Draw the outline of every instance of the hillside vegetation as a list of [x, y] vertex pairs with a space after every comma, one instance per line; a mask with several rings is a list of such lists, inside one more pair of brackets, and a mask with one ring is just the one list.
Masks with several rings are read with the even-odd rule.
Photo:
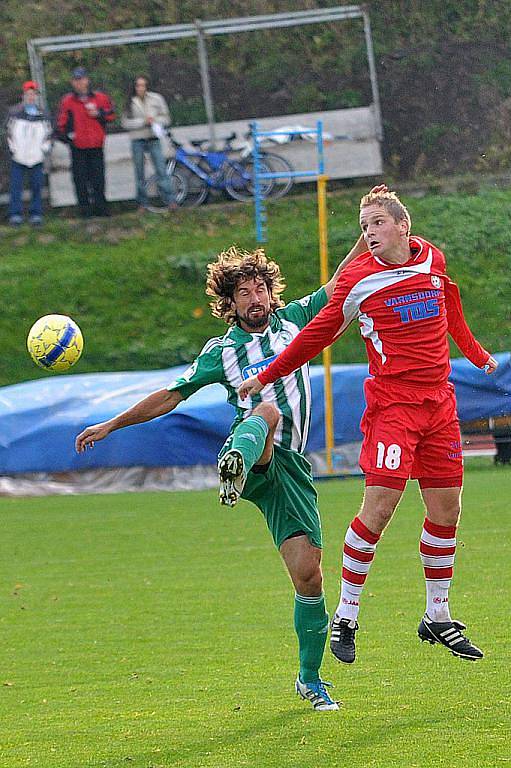
[[[239, 204], [209, 206], [196, 211], [179, 211], [172, 218], [125, 213], [114, 215], [108, 222], [88, 228], [81, 222], [54, 216], [43, 231], [0, 229], [2, 305], [0, 316], [1, 355], [0, 360], [0, 386], [49, 374], [36, 368], [26, 352], [25, 339], [30, 325], [41, 315], [56, 312], [70, 315], [80, 324], [86, 341], [84, 356], [75, 368], [76, 372], [162, 368], [190, 361], [198, 352], [208, 336], [224, 334], [224, 323], [211, 317], [204, 289], [206, 263], [232, 242], [251, 249], [255, 244], [252, 207]], [[511, 275], [509, 251], [509, 210], [511, 202], [510, 190], [483, 189], [477, 194], [429, 194], [421, 198], [402, 197], [411, 209], [415, 230], [445, 250], [451, 275], [460, 282], [466, 315], [479, 340], [493, 351], [511, 350]], [[285, 300], [310, 293], [319, 283], [316, 197], [311, 194], [282, 200], [270, 207], [268, 254], [279, 261], [288, 284]], [[363, 188], [329, 194], [329, 234], [331, 271], [358, 236], [358, 204]], [[334, 347], [335, 362], [363, 361], [366, 355], [355, 326]]]
[[[385, 132], [383, 147], [388, 169], [401, 178], [436, 173], [495, 170], [508, 171], [511, 159], [511, 3], [501, 0], [368, 0]], [[229, 120], [360, 106], [371, 102], [363, 28], [361, 20], [215, 36], [207, 42], [217, 120]], [[0, 4], [0, 41], [3, 56], [0, 74], [0, 117], [19, 96], [20, 85], [28, 76], [27, 39], [191, 22], [198, 18], [206, 20], [338, 6], [341, 0], [262, 0], [165, 0], [132, 0], [129, 4], [102, 0], [87, 5], [86, 15], [82, 0], [25, 0], [3, 0]], [[136, 45], [50, 54], [45, 57], [46, 82], [50, 106], [54, 111], [63, 92], [69, 90], [69, 72], [78, 64], [89, 66], [96, 86], [108, 89], [121, 112], [130, 80], [137, 74], [148, 73], [155, 89], [167, 96], [177, 126], [205, 122], [196, 43], [193, 38], [149, 45]], [[6, 155], [0, 157], [1, 187], [7, 187]]]

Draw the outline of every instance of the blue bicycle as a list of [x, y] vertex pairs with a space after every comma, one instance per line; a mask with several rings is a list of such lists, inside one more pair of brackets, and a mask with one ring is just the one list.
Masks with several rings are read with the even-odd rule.
[[[194, 152], [187, 150], [169, 134], [169, 139], [175, 150], [175, 155], [168, 162], [166, 171], [170, 178], [184, 178], [186, 183], [186, 196], [177, 202], [181, 205], [191, 207], [198, 206], [206, 201], [211, 190], [220, 190], [235, 200], [246, 201], [252, 200], [254, 192], [254, 166], [252, 157], [236, 159], [229, 156], [233, 151], [232, 142], [236, 137], [236, 133], [224, 138], [224, 145], [220, 151], [203, 151], [202, 147], [209, 139], [193, 140], [189, 143], [196, 148]], [[274, 186], [273, 180], [265, 180], [261, 183], [263, 196], [269, 196]], [[272, 172], [262, 160], [262, 172]]]

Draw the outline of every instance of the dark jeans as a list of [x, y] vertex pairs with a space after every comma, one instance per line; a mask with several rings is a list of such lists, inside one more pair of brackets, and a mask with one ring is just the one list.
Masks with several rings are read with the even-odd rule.
[[103, 148], [79, 149], [71, 146], [72, 160], [72, 174], [81, 214], [86, 217], [108, 215], [107, 203], [105, 197], [105, 177]]
[[146, 152], [150, 155], [157, 177], [158, 190], [163, 201], [168, 204], [174, 201], [174, 197], [169, 177], [166, 173], [166, 162], [161, 147], [160, 141], [156, 138], [152, 139], [135, 139], [131, 141], [133, 159], [136, 177], [137, 195], [137, 201], [139, 205], [144, 206], [148, 205], [148, 200], [145, 185], [144, 156]]
[[44, 176], [42, 162], [31, 167], [20, 164], [12, 159], [11, 164], [10, 195], [9, 217], [19, 216], [23, 216], [23, 204], [22, 197], [23, 193], [24, 177], [28, 172], [31, 194], [31, 200], [29, 210], [29, 216], [42, 216], [42, 209], [41, 192]]

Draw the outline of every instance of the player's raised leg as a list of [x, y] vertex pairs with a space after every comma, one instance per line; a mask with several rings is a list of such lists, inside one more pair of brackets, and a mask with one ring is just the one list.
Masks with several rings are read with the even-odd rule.
[[328, 684], [321, 679], [320, 672], [328, 629], [328, 618], [322, 584], [321, 559], [321, 548], [312, 545], [306, 534], [291, 536], [282, 543], [280, 551], [289, 573], [295, 589], [294, 625], [298, 640], [300, 669], [295, 685], [296, 691], [304, 700], [308, 700], [316, 711], [330, 711], [339, 709], [339, 703], [331, 699], [327, 689]]
[[365, 490], [364, 498], [361, 510], [351, 523], [346, 533], [343, 550], [342, 573], [340, 599], [331, 626], [330, 649], [337, 660], [346, 663], [353, 663], [356, 655], [355, 634], [359, 627], [357, 622], [360, 598], [381, 534], [393, 515], [402, 494], [402, 489], [368, 485]]
[[219, 480], [219, 497], [220, 503], [229, 506], [235, 506], [243, 490], [248, 472], [257, 464], [265, 464], [271, 460], [274, 433], [280, 417], [278, 410], [270, 403], [263, 402], [256, 406], [250, 416], [242, 421], [234, 430], [231, 436], [227, 450], [220, 456], [218, 464]]
[[427, 512], [420, 539], [420, 555], [424, 570], [426, 589], [426, 611], [419, 625], [418, 632], [420, 640], [445, 646], [453, 655], [469, 660], [477, 660], [483, 657], [482, 651], [463, 634], [464, 624], [451, 618], [449, 606], [449, 593], [453, 572], [456, 548], [456, 531], [461, 509], [461, 477], [458, 484], [452, 487], [422, 487], [426, 481], [421, 481], [421, 491]]

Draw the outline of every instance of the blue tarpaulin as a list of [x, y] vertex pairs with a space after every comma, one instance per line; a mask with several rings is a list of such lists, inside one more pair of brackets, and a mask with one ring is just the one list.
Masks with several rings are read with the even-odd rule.
[[[81, 374], [55, 376], [11, 386], [0, 388], [0, 475], [32, 472], [60, 472], [82, 469], [139, 466], [147, 467], [208, 465], [216, 463], [216, 455], [227, 434], [235, 412], [226, 402], [224, 388], [212, 384], [179, 405], [174, 412], [153, 421], [116, 431], [90, 451], [78, 456], [74, 450], [74, 437], [87, 426], [105, 420], [126, 409], [153, 391], [167, 386], [185, 367], [177, 367], [160, 371], [142, 372]], [[511, 353], [497, 354], [500, 365], [495, 375], [488, 376], [464, 359], [453, 360], [452, 380], [455, 384], [461, 421], [511, 414]], [[333, 398], [335, 410], [335, 444], [339, 444], [361, 440], [359, 424], [364, 407], [363, 382], [367, 375], [366, 364], [333, 365]], [[321, 366], [311, 366], [313, 413], [307, 451], [316, 451], [324, 448], [323, 370]]]

